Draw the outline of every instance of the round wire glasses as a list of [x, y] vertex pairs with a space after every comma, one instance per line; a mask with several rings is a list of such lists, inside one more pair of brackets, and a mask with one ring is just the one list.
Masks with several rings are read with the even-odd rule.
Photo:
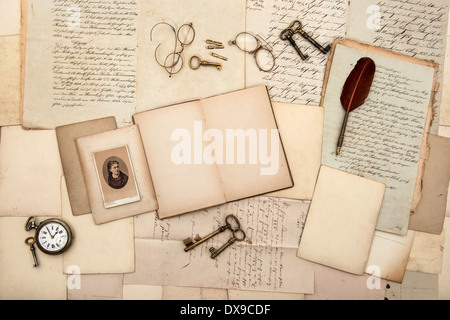
[[195, 31], [192, 23], [188, 23], [184, 24], [176, 31], [173, 26], [165, 22], [160, 22], [153, 27], [150, 34], [152, 41], [152, 34], [155, 27], [162, 24], [166, 25], [170, 27], [174, 34], [175, 41], [174, 45], [174, 49], [169, 53], [163, 54], [163, 62], [160, 61], [158, 52], [162, 44], [160, 43], [155, 50], [155, 58], [156, 62], [168, 72], [170, 77], [180, 71], [184, 65], [184, 61], [182, 56], [185, 46], [191, 45], [195, 38]]
[[275, 66], [275, 58], [272, 47], [261, 37], [258, 35], [254, 35], [248, 32], [241, 32], [236, 36], [235, 40], [229, 41], [228, 45], [236, 45], [240, 50], [253, 55], [255, 59], [256, 64], [260, 71], [267, 72], [272, 71]]

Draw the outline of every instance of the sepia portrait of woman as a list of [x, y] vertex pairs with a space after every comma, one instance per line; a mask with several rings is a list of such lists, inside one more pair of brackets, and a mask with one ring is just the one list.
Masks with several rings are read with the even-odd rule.
[[121, 189], [127, 184], [128, 180], [128, 175], [121, 171], [119, 161], [115, 160], [110, 160], [107, 164], [108, 175], [107, 182], [110, 187], [116, 189]]

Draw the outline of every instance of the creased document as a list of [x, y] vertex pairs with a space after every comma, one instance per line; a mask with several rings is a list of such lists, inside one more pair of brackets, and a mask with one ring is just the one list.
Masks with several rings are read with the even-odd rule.
[[[159, 221], [152, 214], [135, 217], [136, 236], [136, 273], [125, 275], [124, 284], [169, 285], [282, 292], [299, 293], [312, 293], [314, 289], [314, 265], [296, 257], [296, 252], [310, 202], [261, 197], [257, 197], [230, 203], [214, 208]], [[240, 219], [241, 227], [247, 235], [246, 241], [233, 244], [218, 256], [216, 260], [211, 259], [209, 250], [212, 246], [217, 249], [230, 239], [231, 233], [226, 231], [194, 249], [185, 253], [183, 240], [189, 237], [196, 238], [200, 236], [204, 237], [224, 224], [225, 217], [230, 214], [234, 214]]]

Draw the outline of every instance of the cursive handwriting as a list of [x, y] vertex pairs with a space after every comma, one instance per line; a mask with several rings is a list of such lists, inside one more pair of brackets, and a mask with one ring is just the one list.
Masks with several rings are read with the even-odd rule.
[[136, 85], [136, 42], [135, 44], [137, 2], [133, 0], [101, 0], [93, 1], [80, 0], [70, 1], [62, 0], [53, 2], [52, 8], [54, 45], [52, 49], [52, 74], [53, 108], [76, 108], [97, 103], [124, 105], [135, 103]]
[[[319, 105], [320, 101], [326, 64], [329, 56], [321, 53], [310, 43], [298, 34], [294, 35], [294, 39], [303, 52], [311, 57], [303, 62], [290, 43], [279, 38], [281, 31], [288, 27], [293, 20], [300, 20], [305, 31], [323, 45], [331, 44], [337, 38], [342, 38], [345, 32], [347, 1], [313, 0], [248, 0], [247, 5], [247, 30], [253, 30], [267, 35], [266, 41], [272, 45], [276, 59], [276, 68], [269, 74], [253, 73], [247, 76], [247, 81], [251, 83], [263, 82], [267, 85], [273, 101], [311, 105]], [[265, 21], [265, 30], [261, 30], [260, 21]]]

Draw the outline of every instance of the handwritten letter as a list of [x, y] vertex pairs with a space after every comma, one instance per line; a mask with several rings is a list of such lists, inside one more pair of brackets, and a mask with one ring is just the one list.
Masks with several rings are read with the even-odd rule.
[[[377, 227], [378, 230], [404, 235], [407, 231], [411, 206], [419, 165], [419, 158], [433, 87], [435, 68], [419, 65], [353, 49], [342, 45], [338, 45], [334, 57], [323, 105], [325, 110], [323, 153], [322, 162], [326, 165], [384, 183], [387, 188]], [[365, 104], [350, 114], [349, 121], [341, 154], [336, 156], [336, 146], [344, 116], [344, 112], [339, 99], [344, 82], [357, 61], [363, 55], [368, 56], [375, 60], [377, 68], [373, 85]]]
[[289, 26], [292, 21], [298, 20], [302, 22], [304, 30], [318, 42], [324, 46], [332, 43], [334, 39], [344, 37], [347, 8], [347, 1], [313, 0], [302, 1], [298, 0], [248, 0], [247, 5], [247, 31], [260, 34], [273, 48], [276, 59], [276, 68], [270, 73], [265, 73], [258, 70], [255, 65], [254, 57], [248, 56], [246, 66], [246, 73], [247, 85], [253, 85], [263, 82], [268, 86], [273, 101], [279, 102], [312, 105], [319, 105], [321, 96], [325, 67], [330, 54], [324, 55], [309, 42], [298, 34], [294, 35], [294, 39], [302, 51], [310, 56], [308, 60], [303, 61], [288, 41], [281, 40], [279, 36], [282, 31]]
[[[449, 2], [445, 0], [437, 0], [426, 3], [418, 0], [360, 0], [351, 2], [349, 9], [349, 20], [347, 28], [347, 37], [365, 43], [369, 43], [381, 48], [405, 54], [417, 58], [434, 61], [440, 65], [437, 76], [438, 82], [443, 83], [443, 69], [446, 52]], [[442, 97], [442, 90], [439, 90], [435, 97], [434, 107], [439, 108]], [[439, 123], [437, 118], [433, 123], [432, 131], [436, 131]], [[375, 14], [379, 19], [370, 20]]]
[[[146, 282], [156, 285], [175, 285], [201, 287], [217, 287], [229, 289], [239, 289], [301, 293], [313, 291], [313, 265], [296, 257], [296, 252], [306, 218], [309, 202], [262, 197], [257, 197], [229, 203], [221, 206], [169, 219], [159, 220], [151, 215], [138, 217], [136, 221], [137, 249], [136, 253], [137, 267], [136, 274], [126, 275], [125, 282], [130, 283]], [[218, 256], [217, 260], [210, 259], [209, 247], [218, 249], [230, 239], [231, 233], [226, 231], [191, 251], [184, 252], [183, 240], [189, 236], [195, 240], [212, 232], [224, 224], [225, 216], [233, 214], [239, 218], [241, 225], [247, 236], [245, 241], [235, 243]], [[164, 261], [171, 261], [170, 265]]]
[[108, 115], [116, 115], [119, 122], [128, 122], [135, 110], [136, 64], [136, 30], [137, 0], [101, 0], [94, 3], [83, 0], [67, 1], [29, 0], [27, 46], [27, 60], [25, 82], [24, 111], [24, 124], [28, 127], [52, 128], [56, 126]]

